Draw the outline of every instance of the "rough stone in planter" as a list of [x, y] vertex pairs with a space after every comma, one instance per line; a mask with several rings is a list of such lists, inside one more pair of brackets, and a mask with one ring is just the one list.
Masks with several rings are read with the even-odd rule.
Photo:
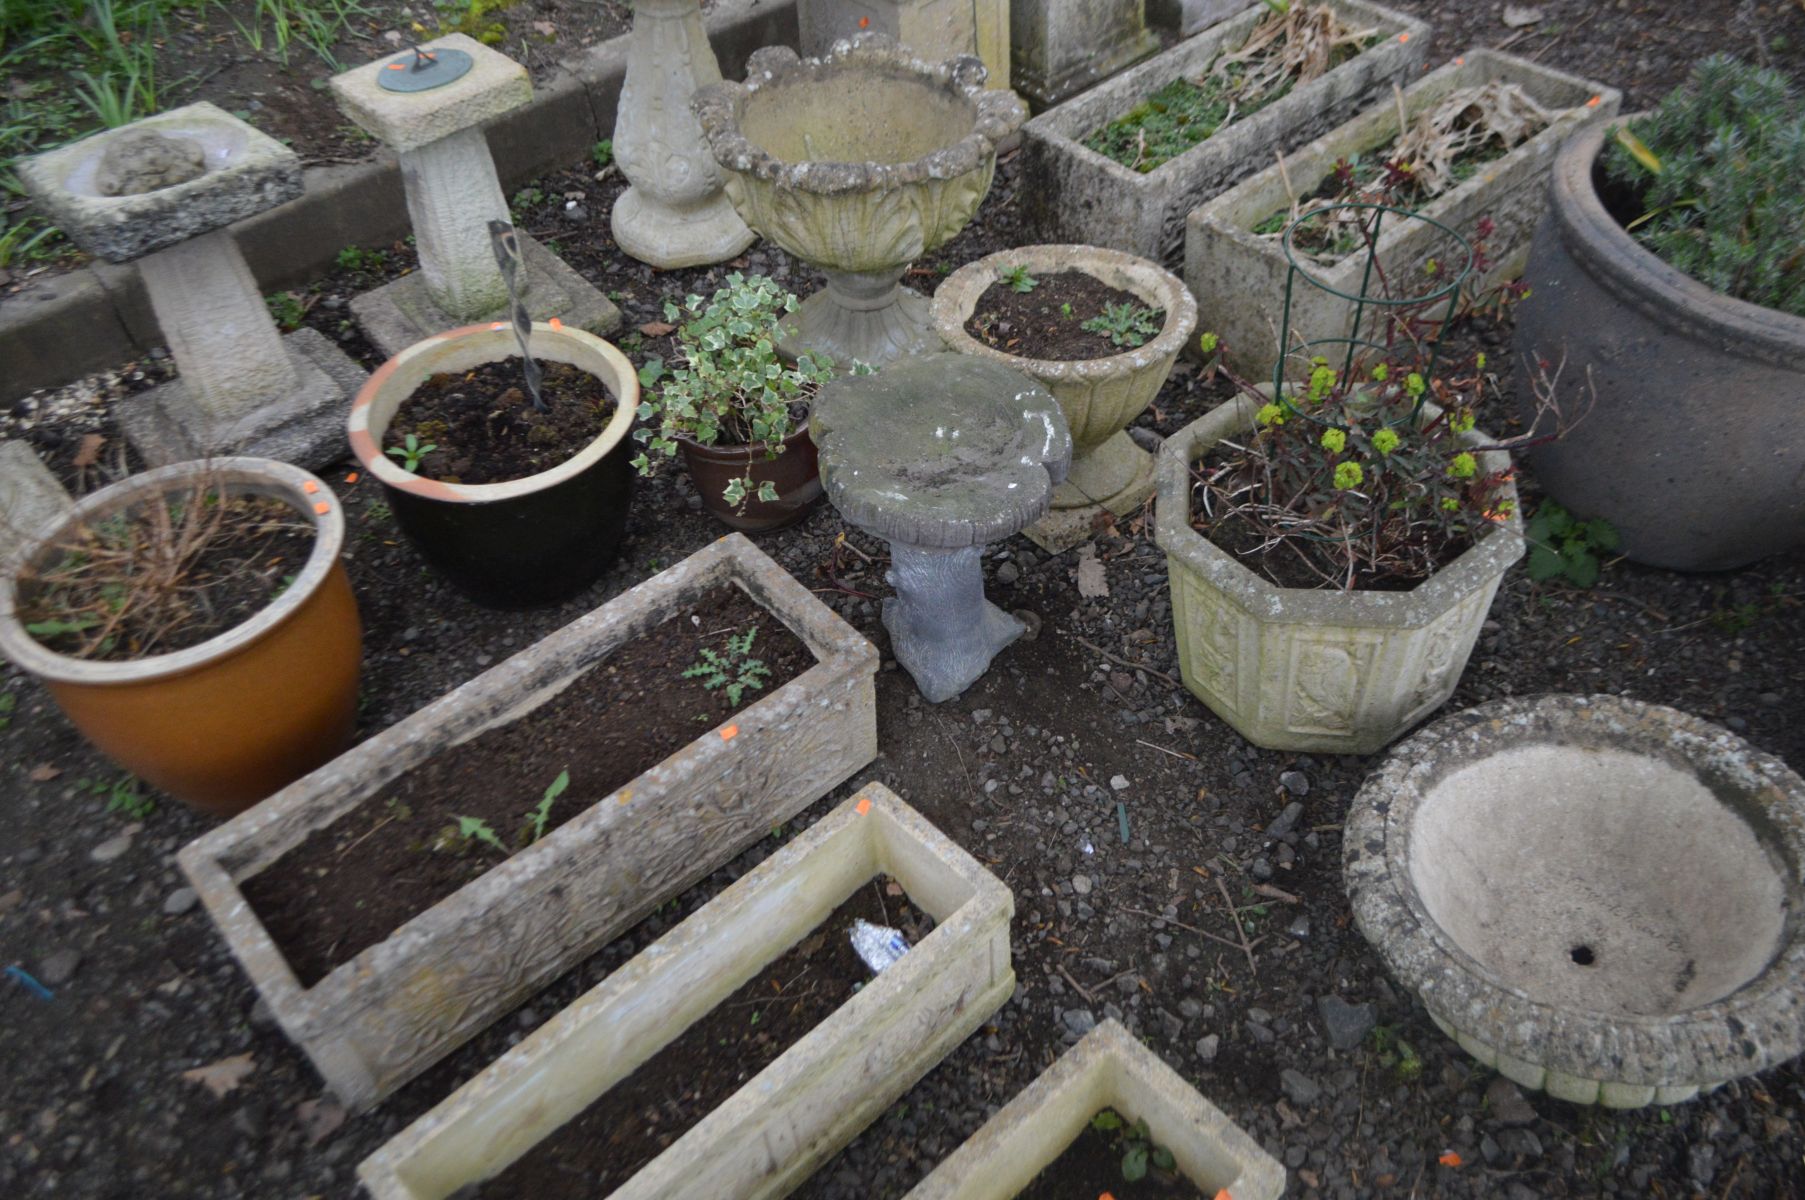
[[852, 38], [865, 31], [888, 35], [926, 61], [940, 61], [960, 55], [974, 55], [982, 60], [988, 72], [987, 86], [994, 89], [1010, 87], [1010, 0], [796, 0], [800, 51], [807, 56], [826, 55], [837, 40]]
[[[1024, 530], [1031, 541], [1056, 554], [1090, 540], [1096, 519], [1107, 511], [1121, 517], [1139, 508], [1154, 491], [1154, 459], [1124, 432], [1159, 392], [1197, 323], [1197, 304], [1178, 277], [1141, 258], [1093, 246], [1025, 246], [995, 253], [959, 269], [936, 289], [932, 309], [937, 332], [952, 350], [1004, 364], [1029, 376], [1054, 394], [1063, 412], [1074, 443], [1072, 468], [1053, 494], [1052, 512]], [[966, 332], [965, 327], [986, 290], [998, 280], [1000, 270], [1021, 265], [1038, 278], [1074, 269], [1136, 296], [1146, 307], [1165, 311], [1163, 329], [1145, 344], [1101, 358], [1086, 360], [1030, 359], [994, 349]]]
[[632, 47], [612, 137], [615, 160], [631, 186], [616, 199], [611, 218], [612, 234], [623, 252], [662, 270], [722, 262], [743, 252], [757, 237], [732, 208], [689, 102], [697, 88], [721, 81], [722, 76], [702, 20], [700, 0], [640, 0], [633, 8]]
[[1113, 1018], [1098, 1025], [989, 1120], [904, 1198], [908, 1200], [1011, 1200], [1077, 1137], [1097, 1112], [1111, 1107], [1130, 1121], [1146, 1120], [1152, 1142], [1171, 1151], [1181, 1174], [1205, 1197], [1226, 1195], [1238, 1200], [1278, 1200], [1285, 1183], [1285, 1170], [1260, 1145]]
[[[454, 34], [421, 44], [421, 51], [456, 50], [472, 57], [470, 72], [442, 86], [415, 92], [387, 91], [379, 78], [391, 69], [406, 70], [414, 51], [388, 56], [333, 77], [331, 87], [339, 106], [352, 121], [398, 153], [421, 269], [352, 299], [351, 308], [367, 336], [388, 357], [445, 329], [501, 318], [509, 296], [491, 245], [488, 221], [511, 218], [481, 125], [529, 102], [533, 91], [524, 66], [464, 35]], [[524, 298], [533, 320], [557, 318], [573, 327], [603, 335], [619, 325], [619, 309], [545, 248], [523, 233], [520, 239], [527, 272]]]
[[792, 254], [827, 273], [827, 284], [784, 322], [778, 350], [791, 359], [803, 350], [822, 352], [844, 367], [856, 361], [877, 366], [940, 349], [923, 296], [898, 284], [910, 261], [944, 243], [966, 225], [990, 187], [998, 141], [1019, 127], [1026, 114], [1020, 99], [1007, 90], [984, 91], [985, 68], [975, 57], [928, 65], [884, 35], [864, 34], [822, 58], [802, 60], [786, 47], [768, 47], [752, 55], [746, 83], [719, 83], [698, 92], [693, 104], [735, 207], [751, 227]]
[[[1252, 429], [1255, 404], [1237, 397], [1169, 437], [1159, 452], [1155, 539], [1167, 555], [1181, 674], [1188, 689], [1252, 743], [1268, 749], [1363, 754], [1381, 749], [1446, 702], [1457, 684], [1505, 571], [1525, 553], [1513, 483], [1502, 494], [1514, 504], [1508, 521], [1409, 592], [1278, 588], [1222, 550], [1191, 525], [1192, 467], [1220, 440]], [[1483, 473], [1508, 470], [1510, 457], [1500, 450], [1478, 454]], [[1471, 431], [1462, 440], [1472, 446], [1490, 444], [1483, 432]]]
[[362, 1163], [357, 1174], [376, 1200], [438, 1200], [502, 1170], [626, 1078], [827, 918], [854, 890], [886, 872], [937, 922], [935, 929], [625, 1183], [606, 1194], [614, 1200], [773, 1200], [788, 1193], [997, 1010], [1015, 989], [1008, 933], [1014, 905], [1009, 889], [884, 786], [871, 783], [543, 1026]]
[[1144, 0], [1022, 0], [1010, 7], [1012, 85], [1039, 110], [1055, 105], [1105, 79], [1159, 48], [1158, 38], [1146, 26]]
[[[380, 1100], [634, 922], [720, 865], [852, 774], [875, 756], [874, 648], [744, 537], [724, 538], [514, 656], [186, 847], [179, 856], [183, 870], [286, 1034], [303, 1048], [338, 1097], [356, 1109]], [[450, 747], [528, 715], [623, 646], [714, 586], [732, 582], [799, 635], [819, 662], [607, 797], [586, 796], [588, 811], [517, 854], [304, 989], [238, 889], [240, 881], [266, 868], [312, 832], [379, 798], [389, 783]]]
[[62, 485], [24, 441], [0, 440], [0, 571], [6, 570], [14, 554], [23, 546], [31, 542], [39, 529], [67, 513], [74, 504]]
[[[1366, 111], [1254, 175], [1192, 211], [1186, 222], [1184, 279], [1194, 294], [1211, 302], [1211, 328], [1221, 336], [1230, 366], [1249, 378], [1270, 378], [1276, 361], [1288, 265], [1279, 238], [1256, 235], [1253, 228], [1332, 178], [1338, 160], [1369, 156], [1399, 135], [1398, 102], [1387, 95], [1375, 97]], [[1410, 119], [1431, 110], [1452, 92], [1497, 81], [1515, 83], [1553, 115], [1550, 125], [1415, 211], [1471, 240], [1482, 217], [1496, 226], [1485, 242], [1492, 269], [1473, 276], [1467, 287], [1476, 293], [1522, 273], [1531, 235], [1546, 206], [1548, 171], [1558, 149], [1575, 130], [1616, 113], [1622, 98], [1617, 90], [1506, 54], [1477, 48], [1404, 90], [1402, 103]], [[1429, 257], [1451, 260], [1452, 240], [1425, 222], [1388, 218], [1377, 249], [1387, 279], [1404, 283], [1427, 279], [1421, 268]], [[1353, 302], [1299, 281], [1293, 289], [1290, 319], [1294, 342], [1350, 336], [1354, 313]], [[1360, 251], [1327, 265], [1299, 256], [1314, 278], [1346, 295], [1360, 294], [1366, 256]]]
[[1613, 696], [1541, 695], [1496, 701], [1440, 720], [1397, 748], [1352, 804], [1343, 841], [1345, 879], [1359, 927], [1400, 981], [1416, 992], [1437, 1024], [1472, 1055], [1518, 1083], [1575, 1103], [1625, 1107], [1672, 1103], [1786, 1061], [1805, 1049], [1805, 938], [1794, 917], [1805, 894], [1805, 779], [1716, 725], [1673, 709]]
[[1146, 0], [1146, 12], [1148, 23], [1157, 28], [1170, 30], [1182, 38], [1190, 37], [1248, 7], [1246, 0]]
[[[1126, 113], [1173, 79], [1201, 74], [1218, 55], [1239, 48], [1270, 9], [1260, 3], [1081, 95], [1033, 118], [1024, 126], [1020, 189], [1025, 227], [1037, 240], [1105, 245], [1176, 266], [1181, 255], [1186, 215], [1196, 206], [1273, 161], [1274, 154], [1333, 128], [1378, 97], [1389, 96], [1392, 83], [1413, 82], [1423, 65], [1428, 41], [1427, 24], [1362, 0], [1328, 0], [1332, 7], [1357, 28], [1372, 28], [1378, 40], [1368, 49], [1147, 173], [1132, 170], [1082, 145], [1083, 139]], [[1205, 327], [1215, 319], [1205, 297]]]
[[[340, 455], [339, 408], [364, 380], [364, 372], [324, 336], [307, 328], [282, 337], [228, 227], [233, 223], [296, 198], [302, 190], [300, 161], [291, 150], [211, 104], [202, 101], [20, 161], [18, 173], [33, 201], [85, 251], [117, 263], [137, 259], [151, 305], [181, 377], [121, 404], [118, 418], [128, 438], [150, 466], [237, 452], [318, 467]], [[150, 191], [120, 194], [120, 189], [167, 181]]]
[[814, 400], [809, 429], [819, 451], [823, 484], [830, 501], [846, 520], [891, 543], [891, 566], [885, 577], [897, 593], [883, 603], [882, 620], [893, 641], [895, 655], [930, 703], [954, 698], [984, 673], [994, 655], [1024, 632], [1024, 623], [985, 600], [980, 560], [984, 546], [1019, 531], [1047, 512], [1053, 489], [1065, 476], [1071, 457], [1071, 440], [1056, 399], [1026, 376], [988, 359], [944, 353], [901, 362], [875, 375], [844, 377], [824, 387]]

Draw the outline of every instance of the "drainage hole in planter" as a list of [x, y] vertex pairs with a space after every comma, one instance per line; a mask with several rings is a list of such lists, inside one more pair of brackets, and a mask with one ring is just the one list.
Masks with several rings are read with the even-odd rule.
[[1595, 964], [1596, 959], [1595, 954], [1591, 947], [1586, 945], [1579, 945], [1572, 948], [1569, 952], [1569, 956], [1574, 963], [1581, 966], [1590, 966]]

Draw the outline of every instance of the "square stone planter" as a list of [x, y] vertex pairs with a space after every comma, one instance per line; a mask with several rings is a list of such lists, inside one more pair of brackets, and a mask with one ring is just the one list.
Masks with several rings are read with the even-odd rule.
[[748, 1200], [786, 1195], [1007, 1001], [1015, 986], [1008, 936], [1014, 901], [1008, 888], [881, 784], [863, 789], [570, 1006], [363, 1162], [358, 1175], [375, 1200], [439, 1200], [498, 1173], [614, 1087], [813, 930], [858, 888], [879, 873], [888, 873], [938, 923], [932, 932], [610, 1195], [615, 1200]]
[[1009, 12], [1013, 88], [1040, 110], [1056, 105], [1154, 52], [1160, 41], [1147, 26], [1144, 0], [1016, 0]]
[[[1375, 97], [1366, 111], [1275, 163], [1192, 211], [1186, 221], [1184, 275], [1192, 294], [1209, 298], [1214, 332], [1221, 334], [1231, 367], [1251, 378], [1269, 377], [1276, 361], [1288, 263], [1279, 240], [1252, 232], [1264, 220], [1289, 208], [1293, 195], [1308, 196], [1333, 174], [1337, 161], [1371, 153], [1399, 134], [1399, 103], [1389, 95]], [[1575, 130], [1618, 112], [1622, 94], [1605, 85], [1487, 49], [1475, 49], [1404, 90], [1402, 105], [1411, 120], [1436, 106], [1453, 91], [1499, 81], [1514, 83], [1554, 115], [1549, 126], [1416, 211], [1470, 240], [1482, 216], [1497, 227], [1486, 243], [1492, 269], [1468, 282], [1475, 293], [1521, 273], [1532, 234], [1546, 205], [1547, 178], [1555, 153]], [[1388, 220], [1377, 245], [1379, 259], [1390, 279], [1417, 279], [1427, 258], [1448, 255], [1451, 241], [1432, 226], [1417, 221]], [[1353, 302], [1301, 283], [1293, 289], [1290, 323], [1294, 341], [1349, 336], [1354, 315]], [[1342, 293], [1359, 294], [1366, 256], [1360, 251], [1332, 263], [1310, 264], [1310, 275]]]
[[1010, 1200], [1060, 1155], [1097, 1112], [1111, 1107], [1129, 1120], [1146, 1120], [1153, 1143], [1171, 1150], [1181, 1174], [1205, 1197], [1229, 1196], [1236, 1200], [1277, 1200], [1285, 1186], [1285, 1170], [1271, 1155], [1116, 1021], [1105, 1020], [1062, 1056], [983, 1126], [908, 1195], [904, 1200]]
[[[1274, 586], [1191, 526], [1191, 467], [1221, 440], [1253, 429], [1255, 404], [1241, 397], [1221, 405], [1168, 439], [1159, 450], [1155, 540], [1166, 551], [1181, 675], [1186, 687], [1247, 740], [1266, 749], [1357, 754], [1375, 753], [1425, 718], [1450, 697], [1460, 677], [1505, 571], [1525, 553], [1514, 483], [1502, 494], [1514, 503], [1507, 522], [1410, 591], [1297, 589]], [[1509, 454], [1492, 450], [1478, 455], [1484, 473], [1508, 470]], [[1463, 436], [1469, 446], [1490, 444], [1477, 429]]]
[[[300, 1045], [340, 1099], [357, 1109], [380, 1100], [662, 903], [699, 880], [875, 757], [875, 648], [744, 537], [732, 534], [567, 625], [184, 848], [179, 862], [216, 924], [290, 1039]], [[317, 831], [381, 796], [390, 783], [449, 748], [526, 716], [710, 587], [735, 583], [794, 632], [816, 656], [818, 663], [605, 798], [596, 796], [584, 812], [304, 988], [240, 891], [240, 885]]]
[[1083, 139], [1128, 112], [1172, 80], [1202, 73], [1219, 53], [1235, 51], [1270, 9], [1261, 3], [1032, 119], [1023, 128], [1023, 162], [1020, 191], [1028, 230], [1036, 241], [1085, 243], [1119, 249], [1175, 266], [1181, 256], [1186, 214], [1219, 192], [1272, 162], [1274, 153], [1326, 132], [1390, 90], [1391, 84], [1414, 81], [1424, 61], [1428, 37], [1427, 24], [1362, 0], [1330, 0], [1331, 5], [1356, 27], [1373, 29], [1378, 40], [1364, 52], [1146, 173], [1130, 169], [1082, 145]]

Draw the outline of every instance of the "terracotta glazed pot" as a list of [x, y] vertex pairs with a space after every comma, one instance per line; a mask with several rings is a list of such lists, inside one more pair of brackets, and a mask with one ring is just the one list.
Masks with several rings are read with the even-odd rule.
[[1599, 198], [1596, 160], [1609, 128], [1601, 124], [1574, 136], [1552, 167], [1549, 208], [1537, 230], [1523, 279], [1533, 291], [1514, 311], [1519, 409], [1534, 412], [1527, 382], [1537, 358], [1560, 370], [1559, 397], [1570, 418], [1586, 408], [1586, 382], [1596, 389], [1596, 401], [1570, 434], [1528, 452], [1529, 464], [1545, 492], [1579, 516], [1606, 519], [1618, 528], [1624, 554], [1640, 563], [1680, 570], [1730, 570], [1805, 542], [1805, 319], [1724, 296], [1670, 266], [1636, 242]]
[[423, 381], [438, 373], [460, 372], [517, 355], [518, 347], [511, 327], [500, 324], [463, 327], [428, 338], [402, 351], [376, 371], [356, 396], [347, 424], [351, 448], [365, 469], [381, 480], [399, 525], [421, 554], [458, 589], [480, 604], [505, 609], [559, 604], [589, 586], [613, 562], [623, 536], [634, 475], [628, 435], [640, 400], [635, 369], [612, 344], [582, 331], [535, 322], [529, 345], [536, 359], [570, 364], [601, 379], [615, 398], [615, 412], [603, 432], [583, 450], [551, 469], [514, 481], [478, 485], [446, 483], [411, 473], [382, 451], [383, 435], [398, 408]]
[[[762, 449], [738, 445], [705, 445], [686, 438], [677, 439], [683, 462], [710, 513], [735, 530], [754, 532], [780, 528], [801, 519], [822, 494], [817, 452], [805, 424], [783, 440], [783, 453], [768, 459]], [[769, 502], [750, 497], [738, 510], [722, 498], [729, 481], [749, 475], [755, 485], [771, 481], [779, 497]]]
[[361, 651], [361, 626], [355, 601], [339, 558], [345, 523], [336, 497], [314, 475], [273, 460], [230, 457], [176, 464], [134, 476], [88, 496], [24, 547], [21, 562], [39, 563], [78, 527], [135, 504], [213, 480], [231, 494], [263, 495], [283, 500], [312, 523], [316, 537], [308, 560], [291, 585], [253, 618], [196, 646], [130, 661], [95, 661], [64, 656], [35, 641], [17, 620], [17, 578], [10, 572], [0, 577], [0, 652], [40, 679], [76, 728], [102, 752], [150, 784], [211, 815], [236, 814], [337, 755], [350, 740], [355, 719]]

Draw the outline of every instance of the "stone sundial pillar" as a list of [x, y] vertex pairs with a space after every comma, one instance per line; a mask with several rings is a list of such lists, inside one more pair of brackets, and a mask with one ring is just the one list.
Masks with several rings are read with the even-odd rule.
[[697, 89], [723, 79], [700, 13], [700, 0], [636, 0], [627, 72], [620, 97], [613, 139], [615, 159], [631, 186], [617, 199], [612, 212], [612, 233], [620, 248], [633, 257], [663, 270], [730, 260], [750, 246], [756, 237], [730, 203], [689, 101]]
[[[421, 269], [352, 299], [351, 308], [365, 332], [390, 357], [420, 340], [455, 327], [501, 319], [509, 296], [492, 248], [487, 222], [511, 217], [482, 125], [531, 101], [533, 88], [524, 66], [464, 35], [452, 34], [343, 73], [330, 81], [336, 101], [352, 122], [397, 151]], [[597, 334], [611, 331], [620, 321], [619, 309], [544, 246], [521, 233], [526, 305], [533, 320], [552, 319]]]

